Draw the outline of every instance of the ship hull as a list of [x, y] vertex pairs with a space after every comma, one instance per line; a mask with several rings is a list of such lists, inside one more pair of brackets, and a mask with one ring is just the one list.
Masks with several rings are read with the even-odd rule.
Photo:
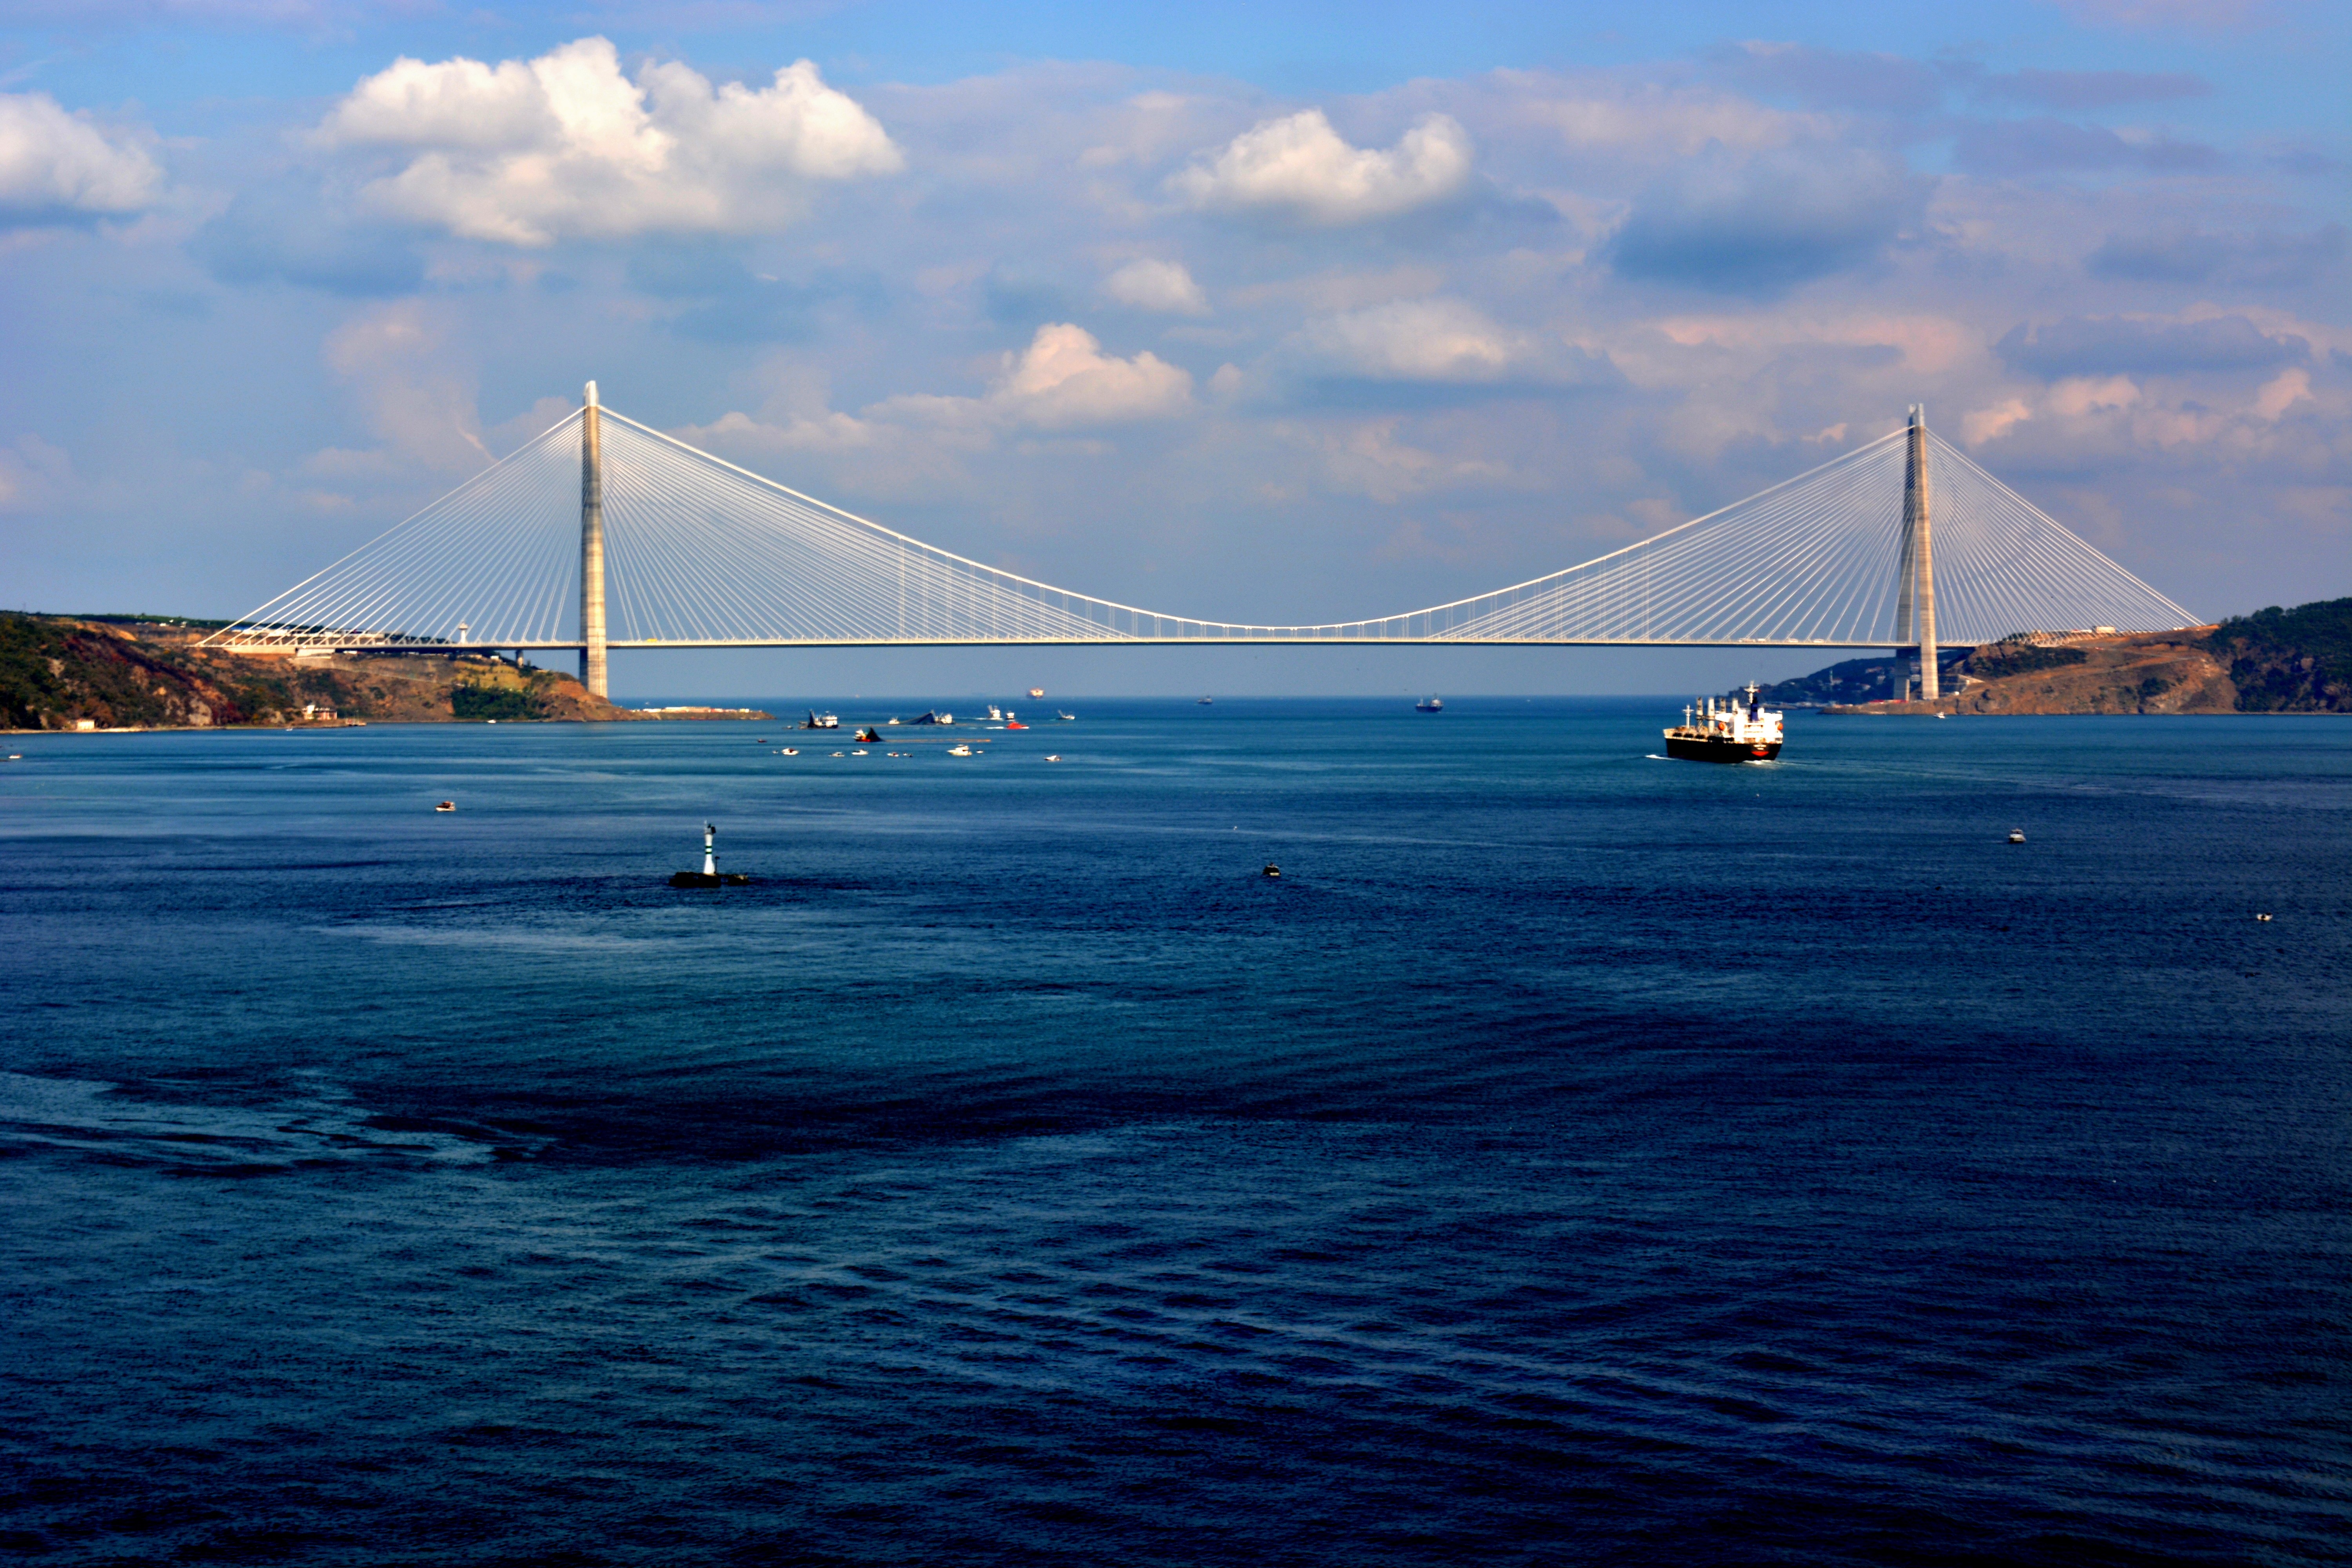
[[1735, 742], [1715, 737], [1697, 739], [1669, 736], [1666, 740], [1667, 753], [1672, 758], [1717, 763], [1740, 763], [1771, 761], [1780, 754], [1781, 743], [1778, 742]]

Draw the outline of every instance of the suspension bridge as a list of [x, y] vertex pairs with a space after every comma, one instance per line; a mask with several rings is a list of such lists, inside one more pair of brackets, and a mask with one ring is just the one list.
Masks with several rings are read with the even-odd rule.
[[1923, 695], [1937, 696], [1935, 648], [2052, 629], [2168, 630], [2198, 624], [2196, 617], [2072, 533], [1931, 431], [1916, 406], [1903, 426], [1747, 499], [1561, 571], [1468, 598], [1371, 619], [1314, 625], [1250, 625], [1175, 616], [1082, 595], [966, 558], [785, 487], [601, 406], [592, 382], [583, 407], [428, 506], [206, 639], [237, 652], [578, 650], [583, 684], [605, 697], [610, 648], [1094, 644], [1435, 643], [1479, 645], [1885, 647], [1919, 652]]

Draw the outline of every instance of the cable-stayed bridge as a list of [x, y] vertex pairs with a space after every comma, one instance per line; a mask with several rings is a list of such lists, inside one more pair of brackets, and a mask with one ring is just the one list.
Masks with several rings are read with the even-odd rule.
[[[1076, 593], [968, 559], [795, 491], [600, 406], [592, 382], [585, 406], [430, 505], [206, 640], [242, 651], [578, 649], [589, 689], [604, 696], [608, 648], [1011, 644], [1330, 643], [1906, 647], [1979, 643], [2032, 629], [2176, 629], [2197, 618], [2087, 544], [1930, 431], [1916, 407], [1906, 426], [1731, 505], [1575, 566], [1469, 598], [1371, 619], [1315, 625], [1250, 625], [1170, 615]], [[1921, 660], [1927, 695], [1936, 694], [1933, 657]]]

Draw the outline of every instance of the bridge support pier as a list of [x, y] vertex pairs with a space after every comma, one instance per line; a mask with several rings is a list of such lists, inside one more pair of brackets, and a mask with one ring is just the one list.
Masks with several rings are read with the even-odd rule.
[[583, 424], [582, 479], [581, 616], [583, 643], [579, 674], [583, 684], [593, 697], [609, 698], [606, 624], [604, 546], [603, 523], [600, 414], [596, 383], [587, 382]]

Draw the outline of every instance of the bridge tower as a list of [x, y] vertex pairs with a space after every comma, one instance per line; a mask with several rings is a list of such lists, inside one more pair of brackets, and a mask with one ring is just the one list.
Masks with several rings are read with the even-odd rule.
[[596, 383], [586, 383], [582, 440], [582, 487], [581, 612], [583, 642], [579, 675], [587, 691], [599, 698], [609, 698], [600, 413]]
[[1899, 662], [1905, 651], [1916, 644], [1920, 663], [1922, 700], [1935, 700], [1940, 693], [1937, 660], [1927, 428], [1923, 404], [1908, 408], [1907, 441], [1895, 637]]

